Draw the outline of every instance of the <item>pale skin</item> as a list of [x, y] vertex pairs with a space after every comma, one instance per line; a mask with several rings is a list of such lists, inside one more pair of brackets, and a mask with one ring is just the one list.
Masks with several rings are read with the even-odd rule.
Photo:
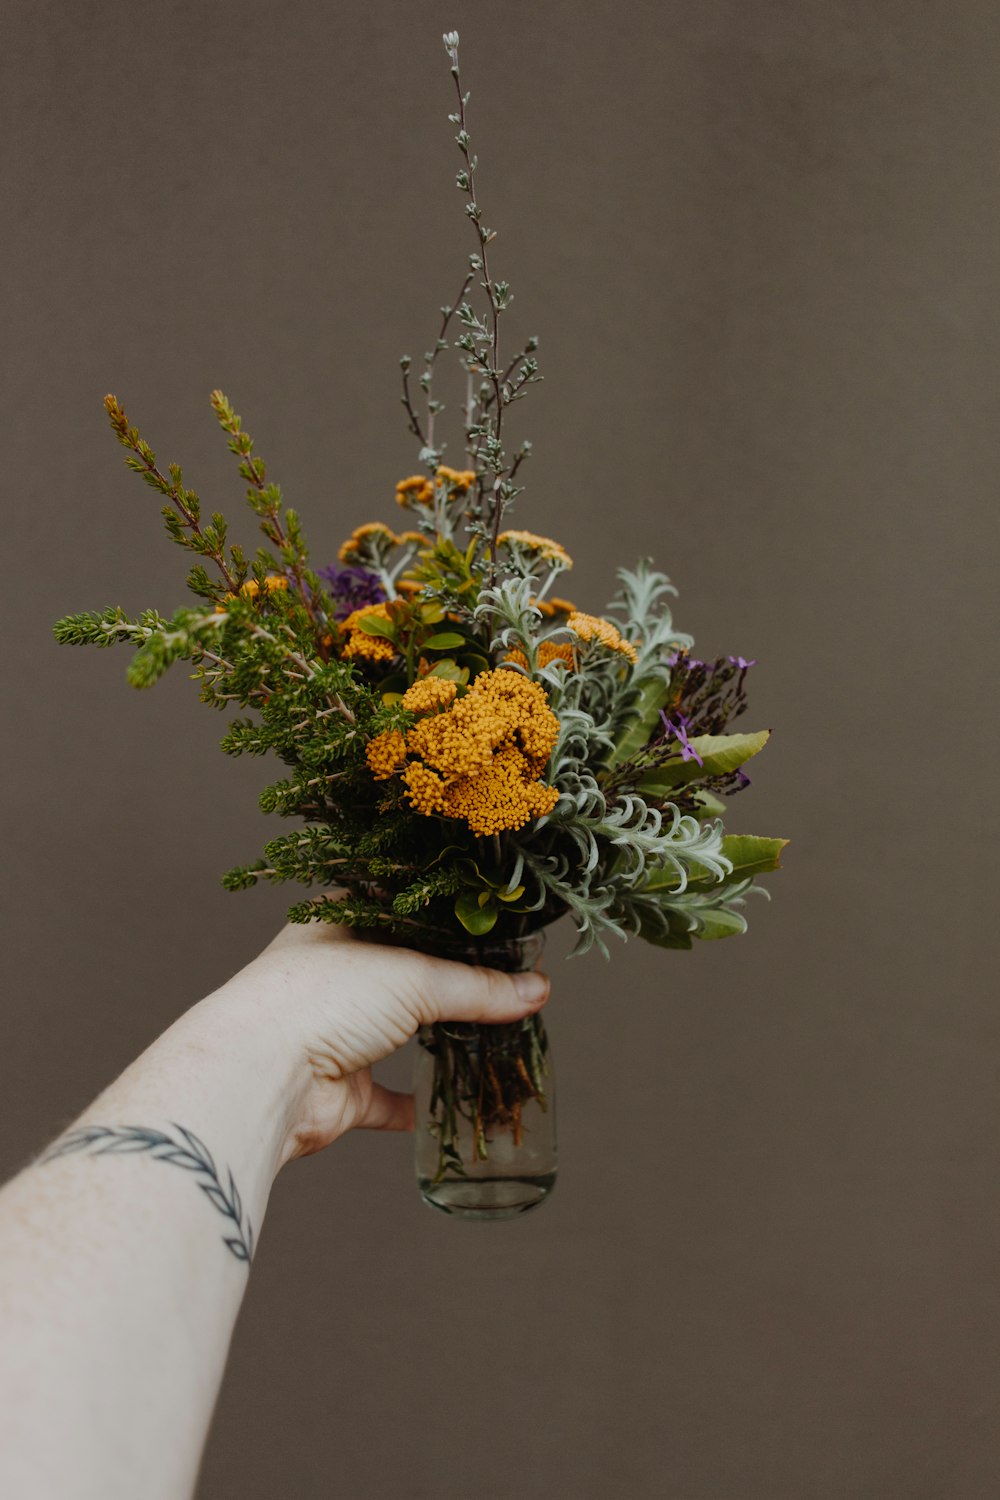
[[[91, 1104], [72, 1128], [88, 1134], [60, 1138], [53, 1150], [83, 1139], [84, 1149], [39, 1159], [0, 1191], [0, 1495], [46, 1500], [178, 1500], [191, 1495], [233, 1328], [249, 1277], [238, 1246], [263, 1220], [271, 1185], [280, 1169], [294, 1158], [320, 1150], [354, 1128], [412, 1130], [414, 1101], [373, 1081], [370, 1066], [399, 1048], [422, 1024], [441, 1018], [502, 1023], [538, 1010], [548, 997], [548, 980], [541, 974], [506, 975], [353, 939], [334, 927], [287, 928], [238, 975], [184, 1014]], [[209, 1150], [225, 1192], [229, 1169], [239, 1192], [240, 1228], [204, 1190], [177, 1127], [183, 1127]], [[154, 1151], [122, 1133], [137, 1127], [167, 1142]]]

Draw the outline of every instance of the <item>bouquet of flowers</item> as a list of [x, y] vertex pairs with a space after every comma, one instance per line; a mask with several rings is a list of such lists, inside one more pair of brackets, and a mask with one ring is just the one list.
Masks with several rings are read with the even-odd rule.
[[[725, 800], [748, 784], [743, 765], [763, 748], [769, 732], [732, 732], [744, 710], [750, 661], [736, 655], [700, 661], [670, 615], [670, 580], [645, 561], [619, 572], [619, 592], [600, 615], [577, 606], [560, 592], [572, 561], [561, 542], [509, 525], [532, 445], [509, 435], [514, 408], [540, 378], [534, 337], [512, 358], [501, 354], [501, 334], [512, 291], [491, 269], [494, 236], [481, 209], [455, 32], [444, 37], [457, 99], [451, 120], [461, 159], [456, 181], [475, 242], [456, 302], [443, 308], [434, 344], [418, 363], [402, 358], [402, 403], [419, 451], [419, 470], [395, 485], [400, 522], [366, 521], [343, 542], [336, 565], [313, 568], [298, 513], [287, 505], [228, 398], [216, 390], [210, 400], [237, 464], [264, 541], [251, 556], [231, 540], [224, 515], [207, 515], [176, 464], [163, 467], [113, 395], [104, 404], [128, 464], [162, 499], [166, 533], [195, 556], [186, 582], [195, 600], [167, 617], [150, 608], [134, 619], [118, 608], [67, 616], [54, 627], [61, 643], [136, 646], [127, 680], [148, 688], [178, 659], [191, 662], [205, 704], [238, 711], [221, 743], [227, 755], [275, 755], [286, 770], [260, 797], [261, 808], [295, 824], [266, 843], [263, 856], [224, 875], [229, 890], [288, 880], [320, 890], [290, 907], [290, 920], [340, 923], [419, 949], [512, 968], [535, 961], [542, 929], [567, 914], [577, 927], [576, 953], [631, 933], [667, 949], [744, 932], [744, 905], [760, 874], [776, 868], [784, 840], [724, 833]], [[511, 1027], [435, 1026], [421, 1036], [427, 1128], [418, 1132], [418, 1164], [425, 1195], [439, 1206], [470, 1214], [514, 1212], [545, 1196], [554, 1175], [549, 1048], [541, 1017]], [[445, 351], [458, 353], [462, 467], [448, 465], [435, 380]]]

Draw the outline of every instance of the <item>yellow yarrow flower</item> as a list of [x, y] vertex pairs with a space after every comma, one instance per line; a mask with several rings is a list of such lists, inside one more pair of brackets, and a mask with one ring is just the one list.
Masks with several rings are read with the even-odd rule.
[[572, 602], [562, 598], [553, 596], [546, 600], [533, 600], [543, 617], [551, 618], [559, 614], [570, 614], [576, 612], [576, 607]]
[[[568, 642], [543, 641], [538, 646], [538, 667], [544, 667], [555, 661], [561, 661], [571, 670], [575, 665], [574, 647]], [[519, 665], [527, 671], [528, 663], [525, 653], [518, 647], [507, 653], [505, 660]]]
[[363, 617], [375, 617], [388, 621], [390, 617], [387, 604], [380, 603], [363, 607], [351, 613], [343, 623], [342, 629], [349, 632], [349, 638], [341, 650], [341, 657], [348, 659], [357, 657], [373, 662], [391, 660], [396, 654], [396, 648], [386, 637], [369, 634], [361, 630], [358, 623]]
[[453, 701], [457, 694], [457, 686], [455, 682], [446, 680], [440, 677], [427, 676], [412, 684], [402, 696], [402, 707], [407, 710], [416, 714], [428, 713], [445, 707]]
[[412, 505], [429, 505], [433, 503], [434, 497], [434, 487], [430, 479], [423, 475], [412, 475], [398, 482], [396, 486], [396, 499], [398, 504], [405, 507]]
[[428, 815], [441, 812], [443, 807], [444, 793], [444, 781], [438, 774], [419, 762], [413, 762], [408, 765], [401, 778], [407, 787], [409, 800], [415, 811]]
[[512, 743], [498, 750], [485, 770], [473, 776], [466, 776], [445, 787], [441, 799], [441, 810], [445, 816], [466, 821], [474, 834], [485, 837], [507, 830], [519, 829], [532, 819], [551, 812], [560, 795], [555, 787], [547, 786], [537, 779], [532, 762]]
[[572, 560], [558, 541], [526, 531], [518, 530], [508, 530], [501, 533], [498, 538], [498, 544], [512, 546], [521, 550], [534, 553], [544, 561], [558, 563], [564, 570], [573, 567]]
[[442, 464], [436, 471], [436, 479], [439, 484], [446, 485], [451, 489], [467, 492], [475, 482], [477, 477], [475, 471], [458, 471]]
[[[400, 774], [410, 805], [418, 813], [464, 820], [475, 834], [485, 835], [522, 827], [529, 820], [552, 810], [559, 796], [556, 788], [542, 784], [540, 774], [558, 738], [559, 722], [549, 706], [543, 686], [500, 667], [480, 674], [463, 697], [456, 696], [455, 684], [427, 676], [410, 687], [402, 700], [405, 707], [424, 715], [405, 734], [405, 753], [410, 758]], [[374, 774], [385, 780], [399, 767], [399, 742], [382, 735], [372, 742], [366, 753]]]
[[559, 725], [541, 685], [502, 668], [479, 674], [465, 696], [457, 700], [448, 711], [422, 720], [407, 733], [408, 749], [449, 779], [486, 770], [495, 751], [508, 741], [518, 745], [538, 771], [545, 765], [558, 737]]
[[388, 730], [374, 737], [366, 747], [366, 760], [376, 780], [386, 780], [406, 764], [406, 744], [403, 734], [397, 730]]
[[363, 523], [355, 529], [350, 537], [342, 543], [338, 553], [339, 561], [345, 564], [358, 563], [368, 550], [362, 545], [369, 539], [383, 539], [387, 545], [395, 545], [398, 539], [393, 531], [382, 522]]
[[637, 653], [633, 644], [625, 639], [613, 623], [601, 617], [597, 617], [575, 610], [566, 621], [567, 628], [573, 632], [582, 642], [598, 641], [609, 649], [617, 652], [634, 664], [637, 660]]

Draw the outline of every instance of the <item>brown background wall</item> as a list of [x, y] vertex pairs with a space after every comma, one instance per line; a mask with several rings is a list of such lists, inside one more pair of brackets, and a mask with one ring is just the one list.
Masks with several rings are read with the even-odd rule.
[[616, 1497], [968, 1500], [1000, 1491], [998, 1024], [986, 883], [995, 868], [995, 587], [999, 9], [988, 0], [527, 2], [5, 3], [2, 22], [4, 607], [9, 613], [5, 977], [1, 1164], [12, 1171], [181, 1009], [243, 963], [276, 927], [284, 894], [225, 895], [216, 877], [270, 831], [254, 808], [263, 767], [227, 762], [183, 672], [147, 696], [125, 688], [123, 655], [57, 650], [48, 627], [66, 609], [179, 602], [184, 559], [159, 536], [154, 500], [122, 467], [99, 403], [113, 389], [165, 458], [180, 458], [204, 494], [237, 508], [239, 487], [205, 399], [216, 383], [231, 395], [287, 492], [305, 510], [319, 560], [362, 518], [393, 518], [392, 483], [414, 463], [397, 404], [397, 356], [423, 349], [468, 251], [445, 115], [451, 104], [440, 31], [459, 26], [498, 266], [515, 287], [520, 332], [540, 332], [547, 382], [521, 411], [538, 448], [519, 522], [561, 537], [578, 560], [572, 596], [598, 610], [613, 588], [613, 565], [652, 551], [682, 587], [678, 618], [704, 649], [758, 656], [750, 720], [777, 732], [736, 812], [738, 828], [793, 836], [793, 851], [746, 939], [665, 957], [639, 947], [563, 967], [564, 938], [553, 938], [564, 1170], [554, 1202], [526, 1221], [478, 1229], [433, 1216], [416, 1201], [406, 1141], [358, 1135], [278, 1182], [205, 1464], [203, 1497], [491, 1500]]

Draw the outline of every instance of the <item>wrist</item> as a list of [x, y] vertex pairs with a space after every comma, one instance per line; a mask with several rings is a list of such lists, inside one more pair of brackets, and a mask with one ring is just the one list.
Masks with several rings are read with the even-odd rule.
[[198, 1074], [211, 1080], [226, 1100], [235, 1101], [234, 1117], [259, 1147], [271, 1180], [294, 1153], [289, 1145], [310, 1084], [306, 1055], [288, 1003], [284, 1004], [265, 967], [256, 961], [189, 1010], [160, 1040], [186, 1052]]

